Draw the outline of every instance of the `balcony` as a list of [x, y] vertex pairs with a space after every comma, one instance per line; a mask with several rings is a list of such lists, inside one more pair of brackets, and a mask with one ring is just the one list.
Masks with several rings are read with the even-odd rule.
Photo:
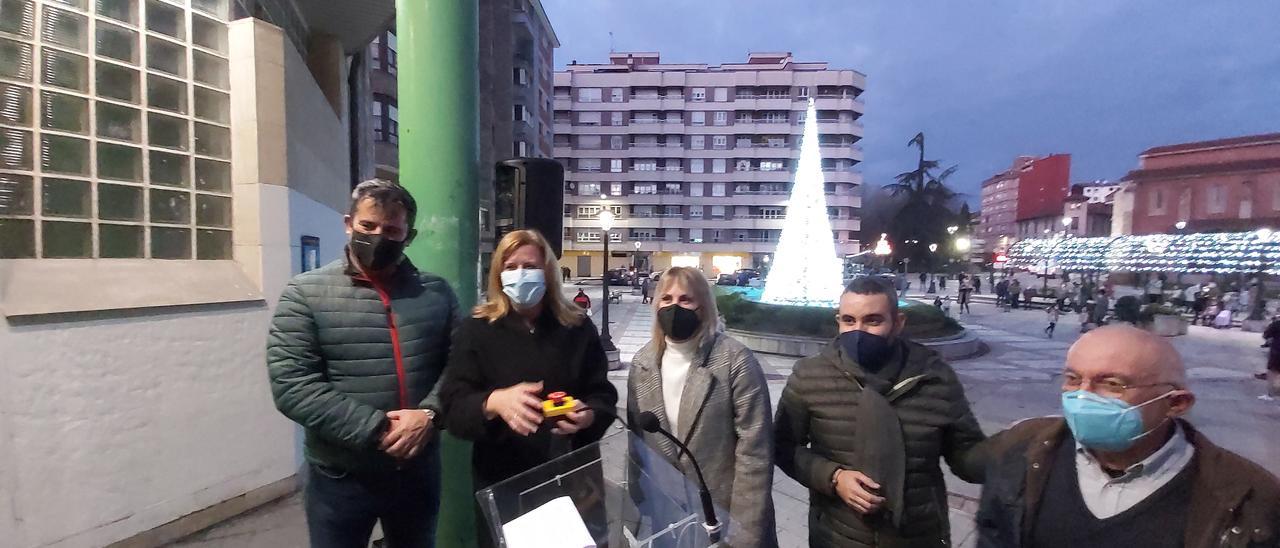
[[819, 110], [846, 110], [861, 113], [865, 112], [865, 104], [860, 100], [849, 97], [845, 97], [838, 95], [824, 95], [815, 96], [815, 107]]

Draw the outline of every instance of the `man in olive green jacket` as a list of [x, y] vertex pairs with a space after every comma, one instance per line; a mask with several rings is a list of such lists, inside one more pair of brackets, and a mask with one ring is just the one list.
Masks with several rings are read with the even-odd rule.
[[818, 355], [797, 362], [783, 392], [775, 421], [776, 461], [780, 469], [810, 490], [809, 545], [813, 547], [885, 547], [946, 546], [949, 542], [947, 493], [938, 460], [944, 457], [957, 476], [967, 481], [981, 482], [985, 462], [978, 448], [984, 438], [954, 372], [933, 350], [901, 338], [906, 319], [898, 310], [894, 288], [878, 278], [861, 278], [852, 282], [841, 297], [838, 315], [839, 337]]
[[351, 241], [342, 259], [294, 278], [282, 293], [269, 333], [267, 362], [276, 408], [306, 429], [306, 456], [309, 466], [305, 504], [312, 547], [365, 547], [378, 520], [391, 546], [432, 547], [439, 500], [440, 478], [439, 448], [434, 433], [435, 414], [439, 407], [437, 388], [445, 366], [458, 305], [455, 295], [443, 279], [417, 270], [401, 253], [415, 235], [412, 225], [417, 206], [404, 188], [384, 181], [368, 181], [356, 187], [346, 224]]

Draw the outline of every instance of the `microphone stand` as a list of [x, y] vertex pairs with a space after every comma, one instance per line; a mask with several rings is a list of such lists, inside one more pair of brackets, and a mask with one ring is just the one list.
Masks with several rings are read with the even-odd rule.
[[646, 411], [639, 416], [639, 422], [642, 429], [652, 433], [658, 433], [676, 445], [682, 454], [688, 457], [694, 468], [700, 487], [699, 493], [706, 521], [702, 524], [708, 535], [709, 539], [713, 545], [718, 544], [722, 530], [722, 525], [718, 520], [715, 512], [714, 505], [701, 469], [697, 461], [688, 449], [686, 445], [665, 429], [661, 427], [657, 418], [652, 412]]

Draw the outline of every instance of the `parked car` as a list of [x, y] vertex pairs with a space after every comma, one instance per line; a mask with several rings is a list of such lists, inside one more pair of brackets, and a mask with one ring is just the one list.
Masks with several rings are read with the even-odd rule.
[[729, 273], [724, 273], [719, 275], [716, 281], [716, 285], [725, 286], [733, 286], [737, 285], [737, 275]]
[[757, 269], [737, 269], [734, 274], [736, 281], [736, 285], [743, 286], [747, 286], [751, 279], [759, 278], [761, 274]]
[[606, 271], [606, 278], [610, 286], [624, 286], [631, 285], [633, 273], [624, 268], [619, 268]]

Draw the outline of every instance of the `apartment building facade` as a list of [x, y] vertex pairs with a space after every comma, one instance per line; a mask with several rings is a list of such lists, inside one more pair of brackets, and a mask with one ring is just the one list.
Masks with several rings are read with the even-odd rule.
[[[490, 252], [495, 244], [492, 217], [494, 163], [517, 157], [548, 158], [552, 156], [552, 90], [554, 51], [560, 44], [540, 0], [492, 0], [479, 3], [479, 62], [477, 66], [480, 95], [480, 168], [479, 172], [481, 244], [483, 252]], [[373, 157], [377, 176], [394, 181], [399, 181], [399, 141], [397, 39], [394, 19], [388, 28], [379, 34], [368, 47], [369, 91], [365, 99], [371, 118], [368, 134], [372, 136]], [[481, 264], [488, 264], [486, 255]]]
[[1243, 231], [1280, 226], [1280, 132], [1155, 147], [1140, 153], [1138, 169], [1129, 172], [1122, 180], [1126, 184], [1125, 217], [1114, 227], [1119, 234], [1154, 234], [1175, 232], [1179, 223], [1185, 223], [1185, 232]]
[[782, 231], [809, 98], [816, 101], [828, 207], [838, 254], [857, 253], [859, 242], [862, 175], [854, 167], [863, 160], [861, 151], [864, 75], [853, 70], [832, 69], [824, 62], [796, 62], [789, 53], [751, 53], [744, 64], [662, 64], [658, 52], [622, 52], [610, 54], [608, 64], [572, 64], [554, 75], [554, 154], [566, 167], [563, 264], [576, 276], [600, 275], [604, 266], [600, 212], [606, 207], [617, 217], [610, 238], [609, 269], [635, 264], [650, 269], [693, 265], [712, 275], [740, 268], [766, 266]]
[[1063, 204], [1068, 192], [1070, 169], [1070, 154], [1054, 154], [1043, 157], [1018, 156], [1010, 168], [993, 176], [982, 183], [981, 221], [978, 235], [987, 242], [992, 252], [1001, 253], [1017, 240], [1042, 236], [1045, 230], [1061, 230]]

